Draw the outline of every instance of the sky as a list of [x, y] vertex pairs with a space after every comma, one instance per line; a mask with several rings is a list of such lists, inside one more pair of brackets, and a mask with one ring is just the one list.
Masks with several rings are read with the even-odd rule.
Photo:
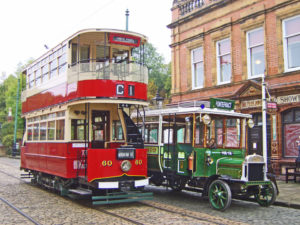
[[44, 46], [45, 44], [50, 48], [54, 47], [62, 41], [81, 29], [92, 28], [108, 28], [125, 30], [126, 21], [125, 12], [127, 8], [130, 11], [129, 22], [129, 31], [134, 31], [146, 35], [149, 41], [165, 59], [165, 63], [169, 63], [171, 59], [171, 50], [169, 46], [171, 42], [171, 30], [166, 27], [171, 21], [171, 9], [173, 0], [70, 0], [9, 0], [0, 2], [0, 75], [4, 73], [8, 75], [15, 73], [19, 63], [24, 64], [30, 59], [35, 59], [39, 57], [47, 51]]

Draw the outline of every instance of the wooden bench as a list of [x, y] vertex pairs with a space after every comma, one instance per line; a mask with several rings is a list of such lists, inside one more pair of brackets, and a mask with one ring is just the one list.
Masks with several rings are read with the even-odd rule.
[[[292, 181], [296, 182], [296, 177], [300, 177], [300, 161], [297, 162], [296, 160], [295, 165], [296, 166], [290, 167], [286, 167], [286, 183], [288, 183], [288, 181]], [[294, 177], [292, 178], [294, 179], [289, 179], [290, 176]]]

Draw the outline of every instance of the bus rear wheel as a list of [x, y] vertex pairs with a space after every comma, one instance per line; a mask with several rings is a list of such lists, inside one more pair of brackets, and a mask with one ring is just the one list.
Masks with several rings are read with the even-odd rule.
[[231, 203], [232, 198], [232, 194], [229, 185], [225, 182], [224, 181], [217, 179], [219, 180], [215, 180], [210, 184], [208, 193], [210, 206], [214, 209], [222, 211], [226, 210], [230, 205]]

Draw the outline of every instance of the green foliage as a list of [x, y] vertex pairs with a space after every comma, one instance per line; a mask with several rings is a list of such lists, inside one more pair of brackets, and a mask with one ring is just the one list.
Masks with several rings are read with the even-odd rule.
[[8, 135], [7, 135], [2, 139], [2, 143], [6, 148], [8, 152], [6, 153], [9, 154], [10, 154], [11, 150], [12, 150], [13, 144], [14, 135], [12, 134]]
[[[15, 75], [10, 75], [7, 77], [2, 77], [2, 79], [6, 79], [0, 85], [0, 123], [2, 124], [2, 128], [0, 134], [0, 139], [2, 143], [7, 149], [9, 152], [12, 147], [14, 136], [14, 125], [15, 117], [16, 105], [17, 99], [18, 101], [17, 124], [17, 133], [16, 140], [20, 140], [23, 135], [24, 123], [21, 117], [22, 106], [21, 103], [21, 90], [25, 87], [26, 83], [25, 81], [25, 77], [22, 73], [24, 66], [19, 64]], [[12, 115], [12, 121], [8, 122], [8, 114], [11, 109]], [[18, 87], [18, 79], [20, 80], [20, 84], [19, 93], [17, 93]]]
[[2, 124], [1, 135], [2, 140], [5, 136], [15, 133], [14, 132], [14, 123], [12, 122], [6, 122]]
[[[148, 100], [150, 100], [156, 95], [157, 89], [159, 92], [160, 96], [165, 98], [166, 100], [170, 98], [171, 84], [171, 64], [166, 64], [165, 65], [163, 56], [158, 53], [156, 49], [151, 43], [147, 43], [144, 47], [144, 62], [148, 69], [149, 78], [148, 85]], [[138, 57], [138, 50], [136, 49], [133, 53], [133, 57], [137, 59]]]

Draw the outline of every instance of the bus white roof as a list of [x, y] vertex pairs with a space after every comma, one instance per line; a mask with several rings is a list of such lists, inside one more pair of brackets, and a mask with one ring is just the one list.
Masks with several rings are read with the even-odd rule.
[[[153, 109], [145, 110], [145, 115], [146, 117], [162, 115], [167, 115], [171, 114], [172, 115], [177, 114], [175, 115], [186, 114], [192, 114], [196, 113], [201, 114], [220, 115], [236, 117], [243, 118], [252, 118], [252, 115], [248, 114], [241, 113], [235, 112], [231, 110], [222, 110], [214, 108], [209, 108], [193, 107], [179, 107], [175, 108], [169, 108], [157, 109]], [[135, 113], [132, 113], [132, 116], [135, 117]]]

